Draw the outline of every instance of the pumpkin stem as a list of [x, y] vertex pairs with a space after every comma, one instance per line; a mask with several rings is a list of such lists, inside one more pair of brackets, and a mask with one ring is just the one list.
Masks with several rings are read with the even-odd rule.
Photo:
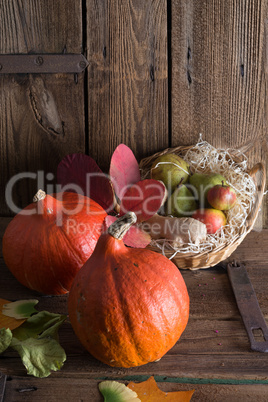
[[115, 222], [110, 225], [108, 229], [108, 233], [116, 239], [121, 240], [122, 240], [124, 236], [129, 229], [137, 220], [136, 214], [133, 212], [128, 212], [123, 216], [119, 217]]
[[40, 188], [33, 198], [33, 202], [37, 202], [45, 198], [46, 197], [46, 193], [42, 190]]

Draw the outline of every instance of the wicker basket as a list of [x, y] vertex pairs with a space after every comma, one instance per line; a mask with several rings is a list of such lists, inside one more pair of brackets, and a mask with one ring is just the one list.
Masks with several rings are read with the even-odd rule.
[[[175, 251], [165, 248], [163, 253], [169, 258], [180, 268], [194, 270], [214, 266], [226, 259], [232, 254], [248, 233], [252, 230], [262, 202], [266, 179], [265, 169], [262, 163], [257, 163], [254, 167], [247, 172], [254, 180], [256, 187], [256, 192], [255, 201], [250, 213], [247, 217], [246, 223], [239, 231], [233, 239], [208, 252], [198, 253], [178, 253], [173, 257]], [[147, 176], [154, 161], [160, 156], [169, 153], [174, 153], [182, 157], [189, 149], [194, 148], [191, 146], [186, 147], [180, 146], [179, 147], [166, 149], [142, 160], [140, 163], [140, 168], [143, 173], [147, 173]], [[229, 152], [232, 158], [236, 162], [241, 162], [241, 154], [238, 150], [237, 151]], [[150, 245], [149, 248], [154, 251], [161, 253], [162, 252], [159, 247]]]

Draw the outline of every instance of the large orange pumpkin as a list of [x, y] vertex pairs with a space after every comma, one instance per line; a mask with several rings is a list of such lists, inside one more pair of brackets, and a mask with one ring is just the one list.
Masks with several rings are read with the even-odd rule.
[[69, 294], [68, 303], [69, 317], [74, 330], [83, 345], [94, 357], [111, 366], [122, 367], [132, 367], [142, 365], [159, 359], [178, 341], [187, 324], [189, 315], [189, 297], [185, 283], [177, 267], [165, 257], [147, 249], [141, 249], [129, 248], [124, 245], [122, 238], [129, 226], [134, 221], [133, 213], [128, 213], [109, 227], [108, 233], [101, 236], [92, 255], [79, 272], [75, 278]]
[[92, 253], [98, 240], [106, 213], [96, 202], [84, 196], [74, 193], [59, 193], [54, 196], [47, 195], [43, 192], [39, 191], [34, 203], [28, 206], [15, 216], [6, 229], [3, 239], [3, 256], [7, 266], [20, 283], [29, 288], [45, 294], [63, 294], [68, 292], [75, 276], [79, 270]]

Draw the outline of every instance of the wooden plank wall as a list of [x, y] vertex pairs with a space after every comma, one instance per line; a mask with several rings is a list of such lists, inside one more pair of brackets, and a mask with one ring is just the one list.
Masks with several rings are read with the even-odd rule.
[[[208, 0], [204, 1], [186, 0], [171, 0], [171, 7], [172, 35], [171, 39], [172, 49], [172, 95], [171, 99], [172, 137], [172, 145], [196, 143], [201, 132], [202, 138], [217, 147], [237, 148], [247, 151], [249, 168], [261, 160], [267, 166], [268, 137], [267, 132], [267, 21], [267, 1], [257, 0]], [[263, 206], [263, 225], [267, 227], [268, 222], [267, 213], [267, 196]]]
[[[0, 215], [6, 216], [12, 214], [5, 203], [4, 189], [7, 182], [11, 177], [22, 172], [32, 172], [43, 171], [55, 175], [57, 165], [64, 156], [71, 152], [85, 152], [84, 93], [84, 83], [83, 76], [79, 76], [77, 85], [73, 75], [62, 74], [20, 75], [0, 76], [0, 169], [1, 173], [0, 178], [1, 191], [0, 196]], [[80, 0], [68, 0], [56, 2], [52, 0], [0, 0], [0, 53], [4, 54], [21, 53], [62, 53], [65, 47], [67, 52], [74, 53], [82, 53], [82, 8]], [[14, 188], [13, 196], [15, 204], [19, 206], [27, 206], [36, 192], [37, 181], [33, 179], [25, 179], [17, 182]]]
[[168, 147], [168, 65], [167, 42], [167, 6], [165, 0], [147, 0], [114, 1], [104, 0], [97, 1], [87, 0], [88, 23], [87, 28], [87, 52], [90, 65], [88, 72], [88, 89], [89, 153], [95, 157], [102, 168], [108, 169], [111, 155], [117, 145], [122, 142], [130, 146], [137, 158], [152, 154], [161, 149]]
[[[0, 77], [0, 142], [1, 184], [0, 216], [12, 215], [4, 200], [4, 187], [11, 176], [23, 171], [34, 172], [41, 170], [55, 174], [57, 165], [64, 155], [73, 152], [85, 152], [91, 155], [103, 169], [107, 171], [111, 155], [116, 146], [122, 142], [131, 147], [138, 159], [170, 146], [195, 144], [201, 132], [204, 139], [218, 147], [250, 148], [248, 153], [250, 166], [259, 161], [267, 162], [267, 106], [266, 99], [267, 77], [267, 0], [208, 0], [204, 1], [184, 0], [128, 0], [101, 0], [97, 1], [87, 0], [56, 2], [49, 0], [0, 0], [0, 53], [26, 53], [30, 52], [59, 53], [66, 47], [67, 52], [74, 53], [84, 52], [90, 64], [85, 74], [80, 75], [76, 85], [72, 75], [4, 76]], [[19, 182], [15, 187], [14, 197], [18, 205], [23, 206], [30, 202], [36, 187], [36, 180], [28, 179]], [[263, 226], [268, 227], [266, 199], [262, 208]]]

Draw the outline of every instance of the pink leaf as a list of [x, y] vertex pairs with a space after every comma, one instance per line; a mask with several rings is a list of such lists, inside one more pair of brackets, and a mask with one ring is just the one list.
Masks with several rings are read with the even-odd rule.
[[[150, 235], [135, 225], [134, 225], [130, 227], [128, 231], [125, 235], [123, 239], [124, 243], [128, 246], [138, 248], [144, 248], [151, 242], [151, 238]], [[105, 226], [105, 231], [107, 231], [108, 227], [117, 220], [117, 217], [109, 215], [107, 215], [104, 222]]]
[[120, 205], [120, 216], [124, 215], [126, 212], [130, 211], [134, 212], [137, 216], [137, 221], [140, 222], [147, 220], [157, 212], [163, 204], [167, 196], [167, 191], [165, 185], [161, 182], [156, 180], [150, 179], [142, 180], [135, 184], [126, 191]]
[[123, 144], [120, 144], [115, 150], [112, 156], [110, 166], [110, 177], [114, 187], [115, 192], [119, 199], [122, 199], [124, 193], [129, 186], [139, 181], [140, 181], [140, 172], [138, 163], [133, 153], [130, 148]]
[[104, 231], [107, 231], [108, 227], [117, 220], [117, 217], [115, 216], [107, 215], [104, 220], [104, 225], [103, 223], [104, 229]]
[[149, 234], [144, 231], [137, 226], [133, 224], [130, 228], [126, 234], [123, 239], [124, 243], [128, 246], [138, 248], [144, 248], [151, 242], [151, 238]]
[[108, 212], [112, 210], [114, 206], [114, 195], [112, 186], [108, 176], [103, 173], [94, 160], [89, 156], [82, 154], [69, 154], [59, 163], [57, 171], [57, 179], [59, 184], [64, 187], [61, 191], [70, 191], [82, 194], [94, 200]]

